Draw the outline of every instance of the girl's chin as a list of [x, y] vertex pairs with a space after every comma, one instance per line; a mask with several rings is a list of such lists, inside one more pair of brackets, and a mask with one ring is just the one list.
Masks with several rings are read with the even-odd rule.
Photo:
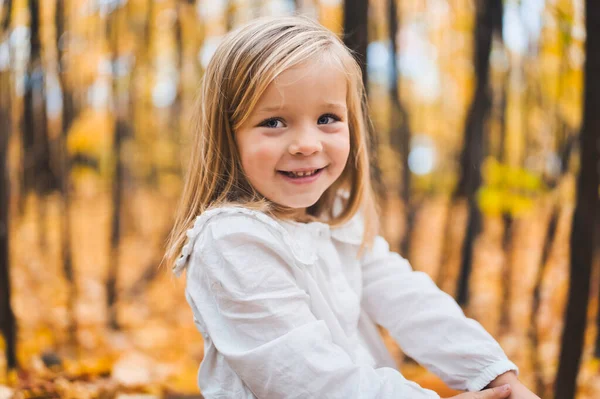
[[280, 201], [274, 201], [285, 206], [291, 208], [298, 210], [299, 212], [303, 212], [307, 208], [315, 204], [321, 196], [315, 197], [314, 199], [312, 195], [310, 198], [301, 198], [303, 199], [297, 197], [293, 199], [280, 199]]

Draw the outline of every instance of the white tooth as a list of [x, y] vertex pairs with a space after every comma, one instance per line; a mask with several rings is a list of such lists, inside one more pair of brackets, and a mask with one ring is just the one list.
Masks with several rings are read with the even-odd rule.
[[294, 175], [298, 177], [310, 176], [317, 172], [315, 171], [317, 170], [312, 170], [314, 171], [306, 171], [290, 172]]

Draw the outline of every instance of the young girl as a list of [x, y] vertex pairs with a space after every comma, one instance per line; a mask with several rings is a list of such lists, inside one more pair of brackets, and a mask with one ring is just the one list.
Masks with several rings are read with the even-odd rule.
[[391, 398], [406, 399], [439, 398], [436, 393], [405, 379], [397, 369], [380, 336], [376, 324], [386, 327], [405, 352], [456, 389], [483, 392], [461, 394], [456, 398], [538, 398], [517, 380], [518, 367], [508, 359], [496, 341], [475, 321], [466, 317], [452, 298], [437, 288], [427, 274], [413, 271], [407, 261], [389, 249], [388, 243], [377, 233], [377, 215], [370, 178], [364, 91], [359, 65], [336, 35], [309, 19], [292, 17], [259, 19], [227, 35], [215, 53], [206, 70], [196, 110], [197, 119], [185, 187], [166, 255], [175, 264], [173, 271], [178, 276], [187, 269], [186, 298], [193, 311], [195, 324], [204, 338], [205, 350], [197, 381], [205, 398]]

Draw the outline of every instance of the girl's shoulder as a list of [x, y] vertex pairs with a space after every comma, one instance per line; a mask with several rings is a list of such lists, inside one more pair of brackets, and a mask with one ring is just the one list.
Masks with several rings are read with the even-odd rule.
[[279, 221], [263, 212], [236, 205], [227, 205], [210, 209], [197, 216], [192, 227], [186, 231], [187, 241], [183, 248], [172, 269], [173, 273], [179, 277], [188, 264], [196, 242], [206, 242], [198, 239], [206, 234], [210, 229], [209, 240], [220, 239], [226, 239], [232, 236], [244, 235], [250, 240], [258, 242], [267, 242], [280, 248], [282, 252], [287, 252], [298, 262], [302, 264], [312, 264], [316, 259], [316, 253], [314, 247], [301, 240], [295, 240]]

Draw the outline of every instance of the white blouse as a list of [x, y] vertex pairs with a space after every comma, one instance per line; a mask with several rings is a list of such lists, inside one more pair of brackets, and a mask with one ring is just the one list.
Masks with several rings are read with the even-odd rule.
[[386, 398], [409, 399], [440, 398], [436, 393], [404, 378], [385, 346], [375, 323], [387, 328], [404, 352], [437, 375], [449, 386], [457, 390], [479, 391], [503, 372], [519, 369], [507, 357], [497, 342], [475, 320], [467, 318], [452, 297], [439, 290], [427, 274], [413, 270], [407, 260], [390, 250], [387, 242], [380, 236], [376, 237], [373, 247], [357, 259], [357, 252], [362, 239], [362, 220], [359, 215], [338, 229], [321, 222], [301, 223], [277, 220], [263, 213], [240, 207], [229, 206], [210, 210], [197, 217], [194, 227], [187, 232], [188, 240], [172, 271], [178, 276], [187, 268], [186, 298], [193, 311], [194, 322], [204, 338], [205, 352], [198, 374], [198, 384], [205, 398]]

